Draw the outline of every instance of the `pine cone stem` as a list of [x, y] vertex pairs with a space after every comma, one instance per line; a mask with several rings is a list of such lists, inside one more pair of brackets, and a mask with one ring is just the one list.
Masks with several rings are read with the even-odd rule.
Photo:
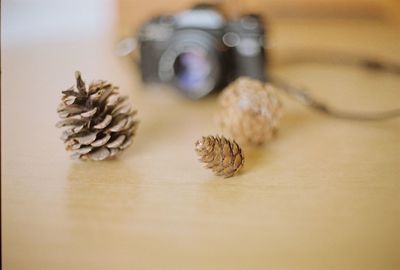
[[75, 72], [76, 83], [77, 89], [78, 89], [80, 93], [84, 94], [86, 93], [86, 89], [85, 84], [81, 77], [81, 73], [78, 71]]

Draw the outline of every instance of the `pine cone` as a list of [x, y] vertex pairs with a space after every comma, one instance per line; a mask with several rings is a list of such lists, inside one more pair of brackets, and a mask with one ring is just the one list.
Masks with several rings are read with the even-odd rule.
[[65, 144], [66, 150], [73, 152], [72, 158], [77, 159], [103, 160], [116, 154], [130, 145], [139, 121], [134, 120], [134, 115], [138, 112], [135, 110], [131, 110], [130, 106], [125, 104], [127, 97], [118, 95], [118, 87], [114, 86], [106, 81], [97, 81], [90, 84], [87, 89], [81, 77], [80, 71], [75, 73], [76, 79], [76, 89], [73, 87], [62, 92], [63, 93], [62, 100], [57, 110], [59, 115], [62, 120], [57, 123], [56, 127], [67, 127], [63, 132], [61, 138]]
[[245, 77], [241, 77], [226, 87], [220, 95], [218, 99], [219, 107], [219, 112], [217, 120], [222, 130], [231, 136], [240, 143], [253, 146], [262, 144], [269, 140], [276, 133], [281, 115], [281, 103], [276, 94], [274, 89], [271, 85], [263, 83], [257, 80]]
[[206, 163], [206, 167], [211, 169], [213, 171], [219, 176], [223, 176], [226, 178], [230, 177], [236, 174], [242, 167], [244, 163], [244, 157], [242, 151], [240, 147], [235, 141], [231, 141], [223, 137], [215, 136], [206, 136], [208, 137], [203, 137], [195, 143], [195, 149], [199, 156], [201, 161]]

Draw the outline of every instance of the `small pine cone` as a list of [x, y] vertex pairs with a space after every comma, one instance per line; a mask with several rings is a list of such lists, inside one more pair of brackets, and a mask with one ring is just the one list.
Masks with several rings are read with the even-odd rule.
[[65, 144], [66, 150], [72, 151], [72, 158], [77, 159], [102, 160], [115, 155], [130, 145], [138, 124], [134, 117], [137, 111], [131, 109], [130, 105], [125, 104], [127, 97], [119, 95], [117, 87], [105, 81], [97, 81], [90, 84], [88, 88], [85, 85], [78, 70], [75, 74], [76, 78], [76, 89], [72, 87], [62, 92], [62, 100], [57, 110], [61, 120], [55, 125], [58, 127], [67, 127], [63, 132], [61, 138]]
[[260, 81], [246, 77], [241, 77], [229, 85], [223, 90], [218, 99], [219, 107], [219, 113], [217, 117], [218, 123], [224, 132], [231, 136], [240, 143], [253, 146], [260, 145], [271, 139], [276, 132], [281, 115], [281, 103], [273, 87]]
[[236, 174], [242, 167], [244, 163], [244, 157], [242, 151], [240, 147], [235, 141], [231, 141], [223, 137], [215, 136], [206, 136], [208, 137], [203, 137], [195, 143], [195, 149], [200, 157], [200, 161], [206, 163], [206, 167], [210, 169], [215, 172], [219, 176], [223, 176], [226, 178], [230, 177]]

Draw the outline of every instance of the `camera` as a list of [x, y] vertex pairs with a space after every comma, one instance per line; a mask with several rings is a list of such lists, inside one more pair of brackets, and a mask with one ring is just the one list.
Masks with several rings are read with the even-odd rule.
[[200, 4], [173, 16], [163, 15], [155, 17], [144, 24], [138, 32], [138, 39], [140, 46], [140, 67], [143, 81], [147, 83], [163, 83], [172, 85], [189, 97], [195, 99], [203, 97], [214, 91], [222, 88], [230, 82], [240, 76], [246, 76], [265, 81], [265, 31], [261, 17], [253, 14], [245, 15], [233, 20], [229, 20], [214, 6], [206, 4]]

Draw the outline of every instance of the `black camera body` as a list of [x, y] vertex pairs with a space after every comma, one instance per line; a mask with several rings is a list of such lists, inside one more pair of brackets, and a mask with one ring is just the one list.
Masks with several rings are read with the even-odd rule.
[[233, 80], [240, 76], [247, 76], [265, 81], [265, 33], [261, 17], [254, 15], [248, 15], [229, 21], [215, 8], [209, 5], [198, 5], [191, 9], [182, 12], [174, 16], [159, 16], [153, 18], [142, 26], [138, 34], [138, 40], [140, 44], [140, 65], [143, 81], [151, 83], [167, 83], [176, 87], [189, 97], [195, 99], [203, 97], [215, 90], [220, 89]]

